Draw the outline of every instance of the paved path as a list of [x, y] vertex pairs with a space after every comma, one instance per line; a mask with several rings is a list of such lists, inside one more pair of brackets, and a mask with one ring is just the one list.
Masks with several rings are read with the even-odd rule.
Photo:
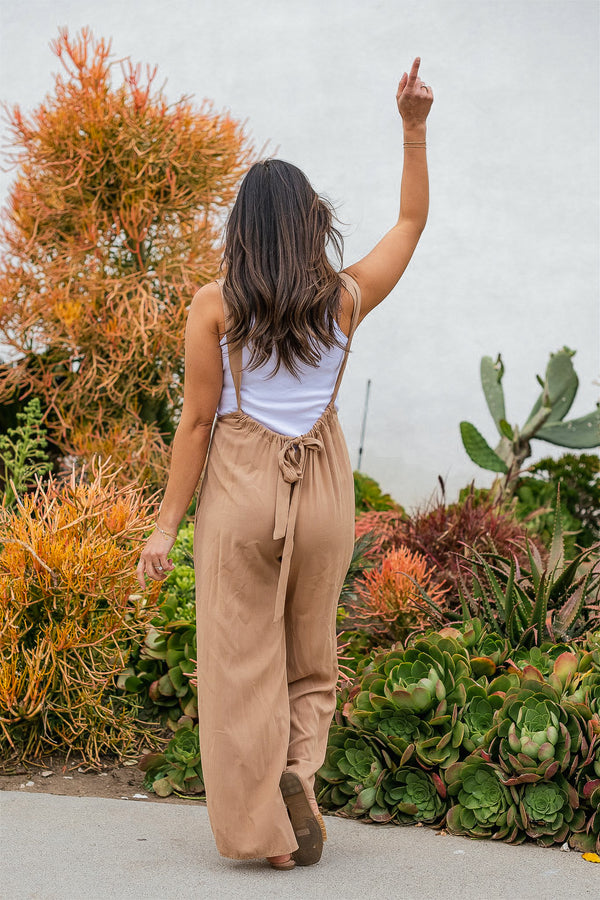
[[544, 849], [531, 844], [519, 846], [441, 835], [428, 828], [368, 825], [329, 816], [325, 817], [329, 836], [320, 864], [285, 872], [272, 871], [263, 860], [237, 861], [221, 858], [215, 848], [205, 805], [164, 804], [139, 800], [117, 800], [2, 791], [0, 795], [0, 897], [4, 900], [200, 900], [265, 900], [269, 898], [312, 900], [512, 900], [582, 900], [600, 897], [600, 867], [582, 860], [580, 853]]

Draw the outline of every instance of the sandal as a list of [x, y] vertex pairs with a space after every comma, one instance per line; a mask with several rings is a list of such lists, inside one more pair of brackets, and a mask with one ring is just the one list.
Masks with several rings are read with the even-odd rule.
[[323, 829], [309, 803], [299, 778], [294, 772], [284, 772], [280, 780], [280, 789], [290, 817], [295, 836], [299, 846], [291, 855], [293, 860], [299, 865], [305, 866], [317, 863], [321, 859], [323, 844]]

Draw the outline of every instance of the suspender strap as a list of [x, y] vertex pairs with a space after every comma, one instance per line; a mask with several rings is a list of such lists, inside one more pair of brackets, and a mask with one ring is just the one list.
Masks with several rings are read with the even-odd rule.
[[241, 411], [241, 390], [242, 356], [242, 350], [241, 346], [233, 346], [229, 341], [228, 333], [229, 329], [229, 310], [224, 296], [223, 287], [223, 278], [216, 281], [221, 289], [222, 300], [225, 317], [225, 325], [227, 337], [229, 365], [235, 389], [238, 411]]
[[360, 313], [361, 297], [360, 287], [354, 278], [346, 272], [341, 272], [340, 276], [345, 286], [353, 298], [353, 310], [349, 332], [342, 362], [339, 370], [332, 397], [330, 402], [334, 402], [337, 396], [340, 385], [348, 359], [353, 336], [357, 326]]

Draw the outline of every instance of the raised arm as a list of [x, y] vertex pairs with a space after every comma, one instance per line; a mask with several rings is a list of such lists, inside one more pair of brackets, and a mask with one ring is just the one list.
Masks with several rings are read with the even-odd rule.
[[365, 257], [345, 269], [359, 284], [362, 296], [361, 319], [384, 299], [396, 285], [407, 266], [416, 247], [427, 220], [429, 200], [428, 176], [425, 144], [426, 138], [426, 119], [433, 101], [433, 92], [418, 76], [420, 58], [416, 58], [408, 75], [404, 73], [400, 81], [396, 97], [398, 108], [403, 121], [404, 139], [404, 158], [401, 185], [400, 209], [398, 221]]

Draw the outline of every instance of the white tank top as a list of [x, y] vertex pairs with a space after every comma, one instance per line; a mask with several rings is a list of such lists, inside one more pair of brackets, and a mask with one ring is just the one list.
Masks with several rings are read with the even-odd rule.
[[[248, 348], [244, 346], [242, 353], [243, 368], [240, 393], [242, 411], [275, 432], [294, 438], [308, 432], [325, 410], [331, 399], [335, 386], [337, 376], [344, 354], [344, 348], [348, 340], [338, 324], [333, 323], [337, 338], [342, 342], [342, 347], [323, 348], [320, 363], [316, 368], [299, 362], [299, 376], [292, 375], [282, 364], [276, 374], [270, 377], [275, 365], [274, 353], [268, 362], [253, 370], [246, 369], [251, 354]], [[229, 364], [226, 336], [220, 341], [223, 364], [223, 387], [218, 408], [218, 415], [223, 415], [237, 410], [236, 394]]]

